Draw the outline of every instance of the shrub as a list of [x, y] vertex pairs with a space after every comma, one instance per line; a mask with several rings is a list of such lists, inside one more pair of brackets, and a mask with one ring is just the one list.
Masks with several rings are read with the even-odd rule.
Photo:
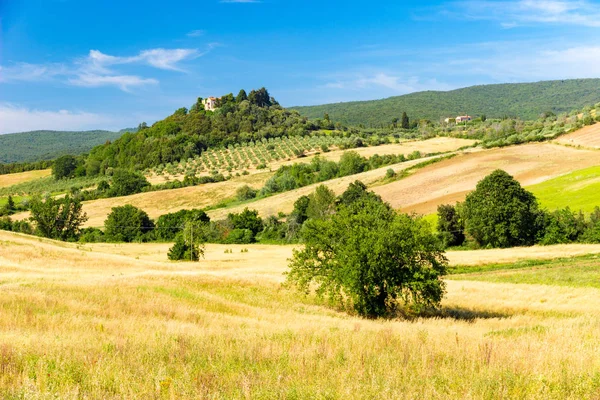
[[120, 242], [146, 241], [148, 233], [150, 233], [154, 227], [154, 223], [149, 217], [147, 213], [131, 205], [116, 207], [112, 208], [112, 212], [108, 216], [104, 223], [105, 227], [105, 233], [107, 241]]
[[225, 243], [230, 244], [249, 244], [255, 242], [255, 236], [253, 232], [249, 229], [233, 229], [228, 235], [226, 239], [225, 238]]
[[237, 214], [233, 213], [229, 214], [227, 218], [234, 230], [237, 229], [247, 230], [251, 231], [253, 239], [263, 228], [263, 223], [256, 210], [250, 210], [246, 207], [243, 212]]
[[88, 227], [82, 230], [79, 239], [80, 242], [87, 243], [99, 243], [105, 241], [105, 236], [103, 231], [97, 228]]
[[236, 196], [237, 200], [241, 201], [245, 201], [253, 199], [257, 196], [257, 191], [247, 185], [245, 185], [239, 188], [238, 188], [236, 192]]
[[497, 170], [478, 183], [476, 189], [467, 196], [463, 208], [465, 230], [480, 246], [497, 247], [513, 247], [533, 244], [540, 229], [540, 214], [535, 196], [523, 188], [514, 178], [504, 171]]
[[391, 168], [389, 168], [386, 172], [385, 178], [388, 179], [390, 179], [396, 177], [396, 172]]
[[398, 215], [387, 204], [370, 197], [358, 199], [354, 207], [341, 206], [338, 212], [329, 219], [307, 221], [302, 230], [302, 237], [305, 243], [304, 249], [294, 251], [286, 281], [307, 293], [314, 286], [319, 296], [325, 296], [334, 303], [344, 306], [352, 306], [358, 314], [373, 317], [387, 315], [394, 311], [400, 300], [410, 307], [438, 306], [445, 291], [445, 284], [440, 278], [445, 272], [447, 262], [436, 238], [431, 234], [429, 226], [424, 221], [413, 219], [407, 215]]
[[114, 171], [112, 182], [112, 186], [110, 190], [110, 196], [126, 196], [142, 192], [145, 188], [150, 186], [150, 184], [144, 176], [139, 173], [125, 170], [119, 170]]

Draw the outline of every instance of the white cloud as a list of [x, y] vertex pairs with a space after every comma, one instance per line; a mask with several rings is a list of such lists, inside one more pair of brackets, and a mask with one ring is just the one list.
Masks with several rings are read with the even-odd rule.
[[548, 46], [539, 50], [532, 50], [533, 47], [506, 44], [497, 44], [497, 51], [486, 56], [458, 58], [446, 62], [442, 65], [433, 66], [439, 68], [444, 68], [447, 73], [488, 76], [498, 82], [588, 78], [595, 78], [600, 76], [600, 46], [589, 45], [571, 46], [566, 46], [562, 48], [553, 48]]
[[159, 83], [158, 80], [150, 78], [146, 79], [138, 76], [126, 75], [101, 75], [90, 73], [83, 73], [74, 78], [69, 79], [69, 83], [76, 86], [87, 87], [115, 86], [119, 87], [122, 91], [130, 92], [132, 87], [136, 87], [150, 85], [155, 85]]
[[365, 73], [343, 74], [342, 78], [335, 80], [324, 85], [325, 88], [358, 91], [367, 90], [373, 88], [381, 88], [385, 89], [391, 94], [404, 94], [417, 91], [426, 90], [442, 90], [449, 89], [449, 86], [441, 83], [434, 79], [422, 80], [415, 76], [407, 78], [392, 75], [382, 72], [377, 72], [373, 73]]
[[191, 37], [198, 37], [203, 36], [206, 32], [203, 30], [192, 30], [186, 34], [186, 36]]
[[92, 49], [87, 56], [78, 59], [70, 65], [60, 64], [37, 64], [19, 63], [9, 66], [0, 66], [0, 82], [33, 81], [42, 81], [56, 78], [73, 85], [87, 87], [115, 86], [124, 91], [131, 91], [131, 88], [158, 84], [158, 80], [154, 78], [147, 78], [136, 75], [123, 74], [114, 69], [119, 65], [130, 64], [145, 64], [163, 70], [185, 72], [178, 64], [185, 60], [193, 59], [204, 55], [218, 45], [209, 43], [205, 52], [201, 52], [197, 49], [168, 49], [160, 48], [144, 50], [133, 56], [115, 56], [103, 53], [98, 50]]
[[586, 0], [573, 1], [559, 0], [525, 0], [503, 1], [488, 1], [469, 0], [448, 3], [443, 6], [444, 13], [458, 17], [479, 20], [496, 20], [504, 27], [514, 27], [520, 24], [544, 23], [576, 25], [591, 27], [600, 27], [600, 12], [597, 6]]
[[4, 67], [0, 66], [0, 82], [11, 82], [18, 81], [33, 82], [46, 80], [56, 76], [62, 75], [66, 73], [66, 67], [60, 64], [39, 65], [26, 63], [17, 63], [8, 67]]
[[122, 126], [117, 119], [102, 115], [93, 113], [63, 110], [54, 111], [42, 110], [35, 110], [7, 103], [0, 103], [0, 134], [37, 130], [78, 130], [97, 129], [101, 126], [114, 128]]

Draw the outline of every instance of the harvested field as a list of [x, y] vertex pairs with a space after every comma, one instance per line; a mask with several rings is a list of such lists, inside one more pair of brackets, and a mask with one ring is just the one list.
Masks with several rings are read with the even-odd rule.
[[573, 146], [579, 146], [583, 147], [590, 148], [600, 149], [600, 124], [596, 122], [596, 124], [588, 126], [569, 134], [562, 136], [555, 140], [555, 142], [566, 145]]
[[40, 178], [46, 177], [51, 175], [51, 169], [47, 169], [45, 170], [40, 170], [30, 171], [19, 173], [0, 175], [0, 188], [7, 187], [21, 183], [31, 181]]
[[406, 212], [414, 212], [425, 215], [435, 213], [439, 204], [461, 202], [467, 194], [475, 188], [477, 182], [496, 169], [503, 169], [516, 178], [524, 186], [533, 185], [570, 172], [600, 164], [600, 152], [593, 150], [579, 149], [547, 143], [536, 143], [464, 154], [429, 166], [417, 171], [409, 177], [387, 185], [374, 188], [374, 192], [380, 195], [394, 207]]

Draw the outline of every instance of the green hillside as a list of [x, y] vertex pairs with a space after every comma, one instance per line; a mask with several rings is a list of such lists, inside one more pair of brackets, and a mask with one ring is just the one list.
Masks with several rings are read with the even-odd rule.
[[477, 116], [484, 114], [489, 118], [516, 117], [526, 120], [534, 120], [547, 110], [557, 114], [571, 111], [600, 101], [600, 79], [577, 79], [579, 80], [549, 81], [533, 83], [481, 85], [446, 92], [430, 91], [416, 93], [379, 100], [350, 102], [291, 108], [310, 118], [322, 118], [324, 114], [328, 113], [332, 121], [355, 126], [362, 124], [368, 127], [375, 127], [390, 124], [394, 118], [400, 118], [403, 112], [407, 113], [412, 120], [423, 119], [439, 122], [442, 118], [466, 114]]
[[87, 152], [97, 145], [105, 143], [108, 140], [112, 141], [121, 137], [126, 130], [114, 132], [100, 130], [76, 132], [77, 131], [51, 131], [44, 130], [0, 135], [0, 163], [14, 163], [29, 162], [43, 160], [50, 160], [66, 154], [77, 155]]

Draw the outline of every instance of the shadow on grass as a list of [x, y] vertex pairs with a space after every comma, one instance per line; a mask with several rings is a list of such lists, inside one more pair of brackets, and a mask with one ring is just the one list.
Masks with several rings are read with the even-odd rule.
[[497, 318], [502, 319], [511, 317], [511, 314], [484, 310], [474, 310], [458, 307], [442, 307], [438, 309], [427, 309], [416, 312], [406, 313], [408, 312], [399, 311], [397, 317], [407, 320], [430, 319], [451, 319], [459, 321], [474, 322], [479, 319], [490, 319]]

